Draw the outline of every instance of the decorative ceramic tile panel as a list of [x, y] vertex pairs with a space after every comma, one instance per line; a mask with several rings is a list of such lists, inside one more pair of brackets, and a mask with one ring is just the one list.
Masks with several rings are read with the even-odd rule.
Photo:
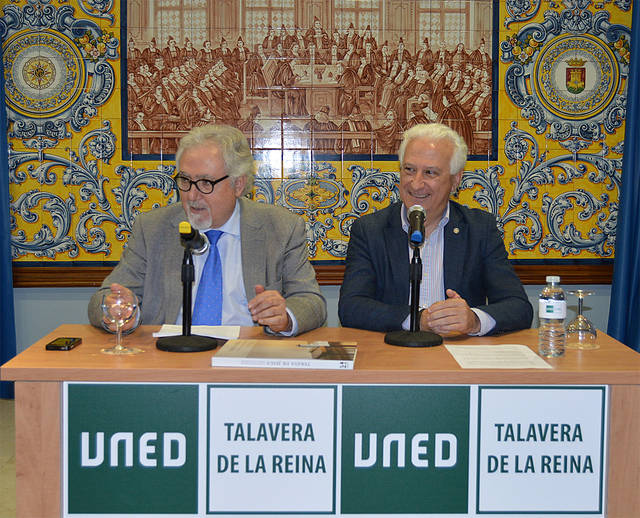
[[631, 0], [602, 1], [382, 0], [15, 0], [4, 6], [0, 24], [9, 126], [12, 250], [14, 261], [27, 264], [98, 263], [118, 261], [136, 214], [179, 200], [173, 181], [177, 141], [192, 127], [215, 122], [234, 125], [245, 133], [260, 165], [252, 197], [262, 202], [282, 205], [306, 219], [310, 257], [315, 261], [343, 261], [353, 219], [397, 201], [398, 162], [395, 154], [404, 130], [419, 123], [438, 121], [452, 126], [465, 137], [471, 151], [456, 200], [494, 213], [511, 259], [601, 259], [613, 257], [622, 160], [631, 21]]

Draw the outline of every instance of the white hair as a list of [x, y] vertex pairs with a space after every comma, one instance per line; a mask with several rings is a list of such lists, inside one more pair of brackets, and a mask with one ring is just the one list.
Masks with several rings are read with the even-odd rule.
[[413, 139], [426, 137], [436, 141], [443, 140], [449, 141], [453, 147], [453, 152], [450, 160], [449, 169], [449, 173], [453, 175], [457, 174], [463, 170], [467, 160], [468, 148], [463, 138], [453, 129], [443, 124], [437, 123], [429, 123], [427, 124], [419, 124], [404, 132], [402, 141], [399, 148], [398, 153], [400, 163], [403, 163], [405, 151], [408, 144]]

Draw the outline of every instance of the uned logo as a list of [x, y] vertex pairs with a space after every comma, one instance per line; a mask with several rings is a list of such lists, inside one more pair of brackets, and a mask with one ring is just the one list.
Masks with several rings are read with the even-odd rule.
[[342, 390], [341, 500], [340, 512], [344, 514], [427, 514], [468, 513], [469, 441], [469, 422], [470, 392], [467, 386], [381, 386], [345, 386]]
[[[383, 436], [380, 449], [378, 445], [378, 433], [369, 433], [369, 446], [366, 458], [363, 449], [363, 433], [355, 433], [354, 438], [354, 467], [359, 468], [369, 468], [375, 466], [378, 460], [378, 450], [382, 451], [382, 467], [387, 468], [392, 467], [392, 452], [396, 450], [396, 467], [405, 468], [407, 433], [391, 433]], [[434, 468], [449, 468], [455, 466], [457, 462], [457, 439], [455, 435], [448, 433], [435, 433], [434, 438]], [[429, 461], [427, 457], [429, 450], [429, 433], [417, 433], [410, 439], [410, 463], [417, 468], [429, 468]]]
[[[186, 438], [184, 434], [175, 432], [166, 432], [161, 435], [162, 441], [162, 455], [161, 459], [163, 468], [182, 467], [186, 461]], [[109, 466], [117, 468], [120, 464], [119, 459], [124, 456], [124, 466], [133, 468], [134, 460], [134, 434], [130, 432], [116, 432], [109, 438]], [[92, 449], [90, 442], [91, 436], [90, 432], [81, 432], [81, 467], [97, 467], [102, 465], [105, 460], [105, 432], [96, 432]], [[137, 443], [138, 461], [140, 466], [150, 468], [157, 467], [158, 463], [156, 443], [159, 435], [155, 432], [146, 432], [139, 436]], [[90, 450], [94, 452], [92, 457]]]
[[67, 387], [67, 424], [65, 434], [68, 467], [64, 490], [67, 494], [68, 514], [133, 516], [139, 514], [151, 515], [176, 513], [188, 516], [198, 512], [199, 385], [165, 384], [69, 383]]

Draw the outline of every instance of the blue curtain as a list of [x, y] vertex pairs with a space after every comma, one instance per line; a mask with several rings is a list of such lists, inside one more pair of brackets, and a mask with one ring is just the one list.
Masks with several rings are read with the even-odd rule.
[[639, 352], [640, 350], [640, 210], [640, 151], [638, 147], [640, 140], [640, 2], [634, 2], [632, 18], [631, 59], [627, 92], [627, 103], [626, 126], [619, 211], [617, 221], [615, 258], [608, 328], [608, 334]]
[[[9, 205], [8, 150], [6, 105], [4, 99], [4, 79], [3, 60], [0, 58], [0, 93], [2, 101], [0, 105], [0, 364], [4, 363], [16, 355], [16, 343], [13, 296], [10, 244]], [[0, 398], [13, 398], [13, 383], [2, 381], [0, 385]], [[2, 48], [2, 41], [0, 37], [0, 48]]]

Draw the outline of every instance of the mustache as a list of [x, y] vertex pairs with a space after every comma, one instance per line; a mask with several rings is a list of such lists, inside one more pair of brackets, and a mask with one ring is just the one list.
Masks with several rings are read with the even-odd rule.
[[187, 208], [192, 209], [208, 209], [208, 207], [206, 203], [202, 203], [197, 201], [193, 201], [192, 203], [191, 201], [186, 203]]

